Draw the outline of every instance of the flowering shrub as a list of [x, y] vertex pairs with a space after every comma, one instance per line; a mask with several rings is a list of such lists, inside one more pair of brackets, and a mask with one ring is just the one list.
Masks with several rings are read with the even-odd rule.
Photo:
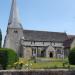
[[19, 60], [19, 61], [14, 63], [15, 70], [16, 69], [30, 69], [32, 65], [33, 64], [28, 61]]

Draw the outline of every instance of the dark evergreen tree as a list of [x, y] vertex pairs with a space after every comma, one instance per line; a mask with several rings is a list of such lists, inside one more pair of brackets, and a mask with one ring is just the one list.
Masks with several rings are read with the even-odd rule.
[[0, 47], [1, 49], [2, 41], [2, 37], [1, 28], [0, 30]]

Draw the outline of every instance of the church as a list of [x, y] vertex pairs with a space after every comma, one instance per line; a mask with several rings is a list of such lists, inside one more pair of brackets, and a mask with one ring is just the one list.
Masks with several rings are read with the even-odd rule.
[[21, 23], [20, 22], [18, 17], [19, 15], [18, 16], [17, 5], [16, 0], [12, 0], [11, 11], [10, 9], [10, 14], [7, 27], [7, 30], [4, 42], [4, 48], [10, 48], [14, 50], [20, 57], [29, 58], [34, 57], [32, 56], [40, 57], [55, 58], [64, 58], [65, 54], [63, 53], [65, 52], [64, 47], [65, 47], [64, 44], [63, 44], [66, 39], [68, 39], [68, 37], [66, 33], [64, 32], [54, 32], [44, 31], [28, 30], [24, 30]]

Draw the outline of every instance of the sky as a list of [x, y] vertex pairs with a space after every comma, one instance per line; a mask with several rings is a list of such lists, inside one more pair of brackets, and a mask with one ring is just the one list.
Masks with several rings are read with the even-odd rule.
[[[17, 0], [17, 6], [19, 10], [19, 14], [21, 23], [24, 29], [33, 30], [47, 31], [58, 32], [66, 32], [68, 34], [75, 35], [75, 0]], [[9, 17], [10, 13], [11, 3], [12, 0], [0, 0], [0, 27], [2, 31], [3, 39], [6, 33], [8, 22]]]

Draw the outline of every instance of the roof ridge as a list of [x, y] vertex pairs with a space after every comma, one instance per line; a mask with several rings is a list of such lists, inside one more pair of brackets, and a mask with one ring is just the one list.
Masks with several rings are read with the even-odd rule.
[[67, 34], [64, 32], [57, 32], [51, 31], [47, 31], [35, 30], [24, 30], [22, 31], [27, 31], [38, 32], [42, 32], [53, 33], [62, 33], [63, 35], [63, 33]]

